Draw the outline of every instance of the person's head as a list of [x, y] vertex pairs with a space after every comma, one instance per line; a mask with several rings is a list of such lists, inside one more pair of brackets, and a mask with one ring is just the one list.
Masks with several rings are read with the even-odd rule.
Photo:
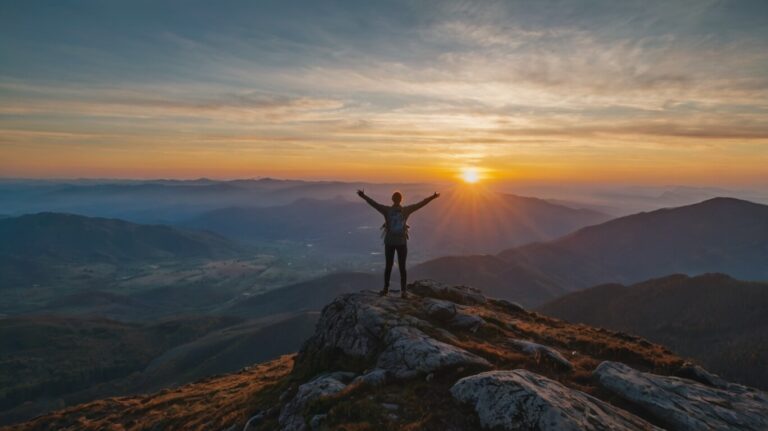
[[392, 196], [392, 200], [395, 205], [399, 205], [402, 201], [403, 197], [401, 193], [399, 191], [395, 191]]

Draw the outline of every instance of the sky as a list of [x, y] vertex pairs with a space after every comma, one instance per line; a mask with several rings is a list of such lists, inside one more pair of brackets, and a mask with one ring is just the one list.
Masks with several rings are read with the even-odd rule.
[[619, 183], [717, 185], [768, 185], [768, 1], [477, 1], [314, 1], [6, 0], [0, 3], [0, 177], [240, 178], [265, 177], [383, 181], [424, 181], [453, 178], [470, 169], [486, 180], [557, 183]]

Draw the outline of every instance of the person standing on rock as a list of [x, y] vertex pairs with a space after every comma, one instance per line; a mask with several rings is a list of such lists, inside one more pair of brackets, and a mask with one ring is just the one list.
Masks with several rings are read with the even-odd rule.
[[393, 205], [389, 206], [381, 204], [366, 195], [363, 190], [358, 190], [358, 195], [385, 217], [385, 222], [382, 227], [385, 247], [385, 261], [384, 288], [379, 292], [383, 296], [388, 294], [395, 253], [397, 253], [402, 298], [407, 298], [406, 285], [407, 279], [406, 268], [408, 232], [407, 220], [410, 215], [441, 195], [437, 192], [421, 201], [415, 204], [406, 206], [401, 205], [404, 196], [399, 192], [394, 192], [392, 196]]

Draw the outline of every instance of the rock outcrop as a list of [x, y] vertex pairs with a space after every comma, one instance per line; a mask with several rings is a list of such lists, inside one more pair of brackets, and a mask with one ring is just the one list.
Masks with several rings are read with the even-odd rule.
[[657, 421], [674, 430], [768, 430], [768, 395], [760, 391], [735, 384], [720, 384], [716, 386], [710, 386], [694, 381], [677, 377], [663, 376], [638, 371], [624, 364], [606, 361], [600, 364], [595, 371], [595, 375], [602, 386], [625, 400], [642, 408], [650, 413]]
[[337, 351], [349, 357], [373, 363], [375, 367], [389, 373], [395, 378], [410, 378], [448, 368], [467, 367], [477, 369], [488, 369], [492, 365], [484, 358], [430, 336], [425, 331], [435, 331], [436, 327], [420, 317], [425, 311], [418, 299], [406, 300], [394, 297], [381, 297], [374, 293], [345, 294], [326, 307], [318, 323], [316, 333], [307, 343], [302, 352], [302, 358], [307, 355], [320, 356], [331, 354]]
[[327, 397], [339, 393], [347, 386], [335, 376], [331, 375], [322, 375], [304, 384], [300, 385], [296, 394], [288, 403], [284, 405], [280, 412], [279, 423], [283, 431], [300, 431], [306, 429], [306, 425], [303, 417], [301, 414], [304, 407], [312, 401], [323, 397]]
[[508, 344], [531, 355], [538, 361], [543, 358], [565, 369], [569, 370], [573, 368], [572, 363], [568, 360], [559, 352], [551, 347], [525, 340], [510, 340]]
[[409, 291], [423, 297], [437, 298], [447, 300], [457, 304], [472, 305], [485, 304], [487, 299], [480, 290], [466, 286], [456, 286], [448, 285], [432, 280], [421, 280], [414, 283], [408, 287]]
[[638, 417], [582, 392], [571, 389], [557, 382], [526, 370], [514, 370], [512, 371], [490, 371], [460, 379], [451, 389], [451, 394], [458, 400], [472, 405], [484, 428], [510, 430], [555, 430], [566, 431], [637, 430], [654, 430], [659, 429]]
[[[325, 308], [314, 335], [305, 345], [296, 364], [314, 364], [333, 369], [350, 364], [363, 364], [349, 386], [330, 380], [329, 375], [301, 386], [296, 395], [282, 410], [293, 414], [290, 421], [281, 416], [282, 429], [302, 430], [317, 420], [333, 420], [333, 413], [302, 417], [299, 413], [308, 396], [333, 396], [340, 393], [375, 390], [383, 394], [390, 388], [408, 387], [411, 381], [425, 381], [429, 384], [446, 385], [444, 393], [457, 405], [450, 412], [450, 402], [440, 401], [443, 414], [451, 415], [469, 406], [476, 422], [462, 427], [456, 425], [457, 420], [446, 421], [450, 429], [553, 430], [645, 430], [742, 429], [747, 430], [768, 429], [768, 399], [758, 391], [731, 384], [639, 337], [580, 325], [572, 325], [529, 312], [514, 303], [485, 298], [478, 290], [462, 286], [448, 286], [432, 281], [421, 281], [410, 286], [411, 298], [381, 297], [372, 292], [343, 295]], [[598, 397], [608, 391], [623, 399], [621, 407]], [[647, 369], [657, 370], [660, 374], [642, 373], [616, 359]], [[400, 416], [388, 411], [381, 416], [387, 421]], [[675, 377], [670, 374], [690, 376], [698, 381]], [[392, 398], [385, 398], [380, 405], [388, 405]], [[444, 380], [435, 378], [441, 372]]]

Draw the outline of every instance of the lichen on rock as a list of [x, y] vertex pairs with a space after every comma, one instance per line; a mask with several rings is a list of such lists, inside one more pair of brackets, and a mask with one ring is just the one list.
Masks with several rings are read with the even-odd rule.
[[489, 371], [461, 379], [451, 389], [451, 393], [458, 401], [471, 404], [477, 414], [483, 427], [489, 429], [517, 430], [566, 431], [630, 430], [657, 430], [658, 428], [638, 417], [582, 392], [571, 389], [555, 381], [527, 370], [511, 370]]
[[[622, 363], [606, 361], [598, 366], [594, 373], [599, 382], [603, 387], [627, 401], [647, 411], [660, 422], [675, 430], [768, 430], [768, 395], [758, 390], [731, 383], [717, 387], [678, 377], [657, 375], [636, 370]], [[699, 372], [707, 372], [700, 368]]]

